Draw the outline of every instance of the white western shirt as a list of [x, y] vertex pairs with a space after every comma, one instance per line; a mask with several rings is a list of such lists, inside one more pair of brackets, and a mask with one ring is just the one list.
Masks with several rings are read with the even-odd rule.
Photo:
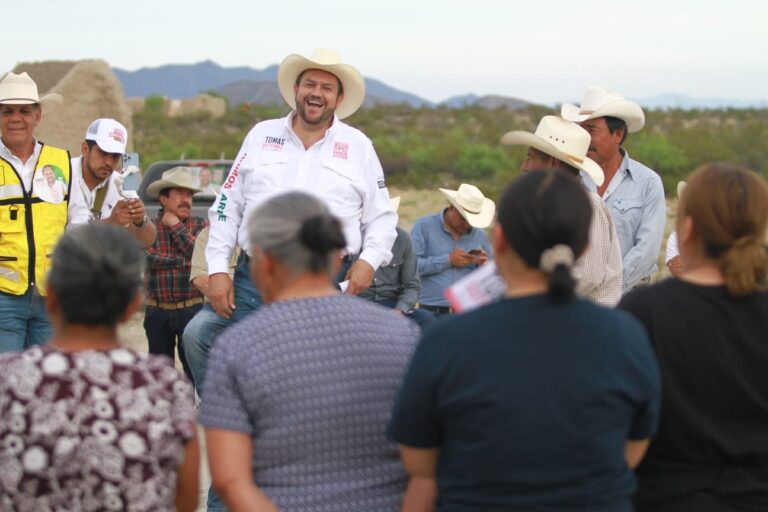
[[26, 191], [30, 191], [36, 165], [39, 158], [42, 147], [42, 145], [39, 141], [35, 140], [33, 154], [24, 163], [5, 146], [0, 138], [0, 157], [12, 164], [19, 173], [23, 184]]
[[[71, 158], [72, 182], [70, 189], [70, 198], [68, 208], [68, 227], [81, 224], [85, 224], [92, 220], [91, 211], [95, 198], [96, 192], [103, 187], [108, 187], [101, 209], [101, 219], [107, 219], [111, 216], [111, 212], [117, 202], [121, 199], [115, 183], [111, 176], [99, 184], [92, 190], [89, 189], [83, 178], [82, 171], [82, 157]], [[113, 176], [116, 172], [117, 171], [113, 171]]]
[[303, 191], [314, 195], [325, 201], [333, 215], [340, 219], [347, 244], [346, 249], [349, 254], [357, 254], [376, 269], [382, 264], [388, 263], [392, 256], [391, 249], [396, 237], [397, 215], [391, 206], [382, 168], [371, 142], [362, 132], [345, 124], [335, 117], [324, 138], [307, 149], [293, 130], [291, 124], [293, 112], [284, 118], [269, 120], [256, 124], [247, 135], [221, 190], [209, 212], [211, 229], [206, 254], [210, 274], [228, 272], [230, 254], [236, 245], [250, 254], [246, 221], [257, 207], [273, 196], [293, 190]]

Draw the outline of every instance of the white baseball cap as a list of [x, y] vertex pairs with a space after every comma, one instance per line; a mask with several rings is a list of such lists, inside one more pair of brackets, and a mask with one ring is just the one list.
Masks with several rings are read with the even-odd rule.
[[120, 154], [124, 154], [126, 149], [128, 138], [127, 129], [120, 123], [113, 119], [101, 118], [92, 122], [86, 131], [85, 139], [93, 141], [104, 151], [108, 153]]

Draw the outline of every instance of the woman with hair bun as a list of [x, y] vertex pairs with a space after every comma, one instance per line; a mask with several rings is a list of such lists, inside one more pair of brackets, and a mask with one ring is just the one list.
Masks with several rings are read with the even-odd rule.
[[640, 461], [657, 424], [660, 385], [657, 365], [642, 326], [627, 313], [610, 310], [575, 296], [571, 267], [587, 246], [592, 208], [582, 185], [560, 170], [529, 172], [509, 185], [500, 200], [492, 244], [499, 271], [508, 285], [504, 300], [447, 320], [426, 331], [417, 347], [393, 411], [388, 433], [400, 444], [403, 461], [410, 478], [402, 510], [475, 511], [560, 510], [579, 511], [630, 511], [635, 482], [632, 469]]
[[407, 481], [394, 444], [386, 440], [385, 427], [403, 372], [418, 337], [418, 325], [362, 298], [339, 294], [332, 281], [340, 266], [345, 243], [341, 225], [321, 200], [302, 192], [292, 192], [269, 199], [255, 211], [248, 224], [252, 252], [251, 271], [266, 305], [222, 333], [212, 352], [205, 381], [200, 421], [205, 427], [213, 487], [231, 510], [360, 511], [397, 510]]
[[768, 511], [768, 251], [765, 244], [768, 225], [768, 184], [757, 174], [729, 163], [715, 163], [702, 166], [691, 175], [679, 200], [676, 229], [683, 271], [679, 279], [671, 279], [631, 293], [619, 304], [646, 325], [661, 368], [664, 395], [659, 431], [638, 471], [639, 489], [636, 502], [640, 511], [662, 512], [673, 511]]

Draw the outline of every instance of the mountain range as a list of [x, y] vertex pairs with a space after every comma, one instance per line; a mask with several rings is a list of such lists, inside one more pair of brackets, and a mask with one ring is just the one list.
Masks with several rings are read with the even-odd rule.
[[[122, 84], [126, 97], [145, 97], [155, 94], [176, 99], [191, 98], [203, 92], [212, 91], [227, 98], [231, 104], [252, 103], [283, 103], [276, 82], [278, 65], [271, 65], [261, 70], [248, 67], [223, 67], [212, 61], [208, 60], [194, 64], [173, 64], [130, 71], [112, 68]], [[414, 107], [438, 107], [458, 108], [473, 106], [491, 109], [502, 107], [512, 110], [526, 108], [531, 102], [516, 98], [498, 95], [483, 95], [468, 94], [451, 97], [437, 104], [411, 93], [397, 89], [376, 79], [365, 78], [366, 88], [365, 106], [384, 104], [404, 103]], [[645, 108], [654, 109], [673, 109], [768, 108], [768, 102], [763, 100], [745, 100], [722, 98], [699, 98], [677, 94], [664, 94], [651, 97], [633, 99]]]

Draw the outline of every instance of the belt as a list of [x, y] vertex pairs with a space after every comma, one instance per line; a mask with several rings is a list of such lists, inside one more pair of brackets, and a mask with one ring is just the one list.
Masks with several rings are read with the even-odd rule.
[[182, 309], [203, 303], [203, 299], [200, 297], [194, 298], [177, 302], [159, 302], [155, 299], [147, 298], [145, 302], [146, 306], [156, 307], [165, 310], [175, 310]]
[[454, 313], [453, 307], [445, 306], [436, 306], [421, 304], [419, 304], [419, 309], [423, 309], [430, 312], [442, 314], [450, 314]]

